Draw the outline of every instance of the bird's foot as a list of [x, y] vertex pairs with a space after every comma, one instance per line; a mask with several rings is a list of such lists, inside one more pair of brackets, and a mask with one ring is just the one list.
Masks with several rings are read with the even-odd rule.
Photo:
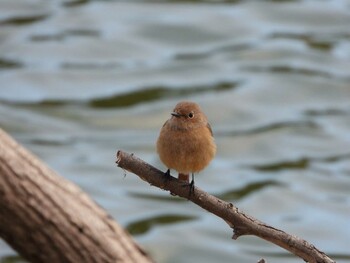
[[164, 173], [164, 180], [163, 178], [164, 182], [165, 183], [169, 181], [171, 177], [170, 173], [170, 169], [166, 169], [168, 170]]
[[166, 178], [169, 178], [171, 176], [170, 173], [170, 169], [167, 169], [167, 170], [164, 174]]
[[194, 186], [194, 181], [193, 179], [190, 183], [186, 182], [185, 181], [182, 185], [182, 187], [189, 187], [189, 193], [188, 197], [191, 198], [189, 197], [194, 196], [194, 192], [195, 184]]
[[192, 177], [192, 180], [189, 184], [190, 187], [189, 196], [192, 196], [192, 193], [194, 197], [194, 181]]
[[[170, 169], [166, 169], [168, 170], [164, 173], [164, 183], [166, 183], [170, 180], [171, 176], [170, 173]], [[169, 193], [173, 196], [175, 196], [175, 194], [171, 192]]]

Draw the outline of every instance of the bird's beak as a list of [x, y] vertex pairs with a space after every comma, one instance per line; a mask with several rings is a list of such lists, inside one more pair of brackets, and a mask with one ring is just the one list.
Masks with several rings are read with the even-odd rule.
[[175, 112], [172, 112], [171, 115], [177, 117], [183, 116], [182, 115]]

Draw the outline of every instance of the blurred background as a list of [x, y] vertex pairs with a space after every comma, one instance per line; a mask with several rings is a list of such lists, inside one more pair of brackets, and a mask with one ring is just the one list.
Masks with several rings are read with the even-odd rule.
[[[309, 241], [339, 262], [350, 261], [350, 39], [350, 0], [251, 1], [138, 1], [86, 0], [47, 1], [43, 0], [0, 0], [0, 126], [61, 175], [76, 183], [111, 214], [121, 225], [129, 230], [137, 241], [158, 263], [195, 262], [235, 262], [250, 263], [265, 258], [269, 263], [302, 261], [280, 248], [254, 237], [242, 237], [235, 241], [231, 240], [232, 233], [226, 223], [189, 202], [150, 186], [131, 173], [126, 173], [115, 165], [115, 154], [118, 148], [132, 153], [165, 171], [155, 151], [155, 142], [161, 127], [178, 101], [191, 100], [200, 104], [210, 120], [218, 147], [217, 156], [207, 169], [196, 176], [196, 186], [237, 205], [240, 209], [265, 222]], [[16, 252], [0, 241], [0, 262], [22, 262]]]

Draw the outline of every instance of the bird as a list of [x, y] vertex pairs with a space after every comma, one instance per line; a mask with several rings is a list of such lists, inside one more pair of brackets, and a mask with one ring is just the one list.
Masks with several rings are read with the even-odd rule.
[[[166, 176], [170, 176], [170, 169], [175, 169], [178, 173], [178, 179], [190, 185], [190, 195], [194, 188], [194, 173], [197, 173], [203, 170], [210, 162], [214, 157], [216, 153], [216, 146], [211, 127], [205, 114], [197, 103], [189, 101], [180, 101], [175, 107], [171, 113], [171, 117], [165, 122], [160, 131], [156, 145], [157, 151], [161, 161], [166, 165], [168, 169], [165, 173]], [[191, 184], [189, 181], [190, 174], [192, 174], [192, 179]]]

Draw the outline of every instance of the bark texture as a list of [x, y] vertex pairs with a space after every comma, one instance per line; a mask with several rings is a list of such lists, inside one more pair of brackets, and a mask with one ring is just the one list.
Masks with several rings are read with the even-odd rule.
[[130, 236], [99, 206], [77, 186], [58, 175], [44, 164], [36, 157], [21, 146], [2, 130], [0, 128], [0, 236], [26, 259], [31, 262], [49, 262], [53, 263], [72, 262], [127, 262], [148, 263], [152, 261], [134, 242]]
[[171, 192], [174, 195], [186, 198], [199, 206], [223, 219], [234, 231], [232, 239], [236, 239], [245, 235], [254, 235], [277, 245], [289, 251], [307, 262], [314, 263], [336, 263], [324, 253], [308, 242], [296, 236], [291, 235], [283, 231], [268, 225], [244, 213], [232, 204], [222, 200], [205, 192], [197, 187], [195, 187], [190, 195], [190, 186], [184, 187], [184, 183], [173, 177], [164, 175], [164, 173], [133, 155], [122, 151], [117, 151], [117, 162], [118, 166], [137, 175], [143, 180], [152, 185]]

